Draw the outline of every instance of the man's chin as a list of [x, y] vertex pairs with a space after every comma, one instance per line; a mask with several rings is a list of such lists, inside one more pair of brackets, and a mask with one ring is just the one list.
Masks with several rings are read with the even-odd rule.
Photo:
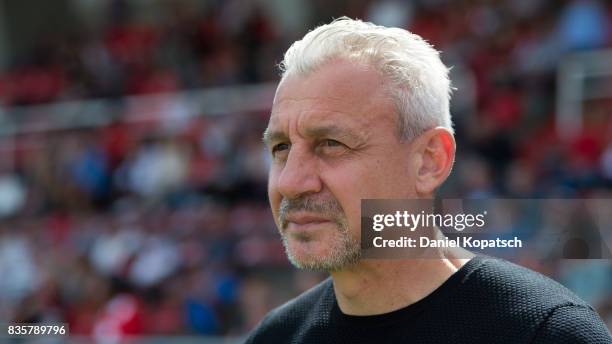
[[322, 240], [310, 238], [304, 240], [304, 238], [290, 238], [284, 241], [287, 255], [291, 263], [299, 269], [323, 271], [329, 271], [338, 270], [356, 262], [359, 258], [359, 251], [358, 247], [352, 249], [331, 240]]
[[332, 253], [332, 247], [330, 247], [331, 242], [309, 237], [291, 236], [286, 242], [286, 251], [296, 260], [305, 262], [319, 260], [326, 260]]

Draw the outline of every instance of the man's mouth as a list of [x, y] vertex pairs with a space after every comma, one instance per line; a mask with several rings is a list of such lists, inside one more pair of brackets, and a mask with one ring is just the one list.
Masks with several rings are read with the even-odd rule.
[[284, 228], [287, 229], [291, 228], [295, 230], [302, 231], [312, 229], [322, 224], [332, 222], [329, 218], [324, 217], [320, 215], [308, 213], [293, 213], [286, 216], [283, 222]]

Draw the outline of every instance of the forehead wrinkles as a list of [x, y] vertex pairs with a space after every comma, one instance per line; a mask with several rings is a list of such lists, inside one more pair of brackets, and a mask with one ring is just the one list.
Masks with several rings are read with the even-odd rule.
[[351, 104], [342, 99], [327, 97], [312, 97], [308, 98], [289, 98], [281, 99], [275, 106], [271, 114], [268, 129], [275, 131], [281, 131], [287, 134], [303, 136], [305, 129], [321, 126], [327, 126], [331, 125], [344, 127], [363, 138], [367, 137], [373, 127], [389, 121], [395, 122], [394, 114], [388, 115], [389, 110], [385, 111], [386, 104], [371, 102], [367, 104]]

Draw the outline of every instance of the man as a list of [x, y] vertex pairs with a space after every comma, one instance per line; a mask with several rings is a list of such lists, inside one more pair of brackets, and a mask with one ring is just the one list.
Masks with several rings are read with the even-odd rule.
[[379, 260], [360, 258], [360, 200], [371, 198], [404, 199], [431, 198], [450, 173], [455, 153], [455, 144], [449, 111], [450, 86], [448, 71], [433, 48], [419, 37], [401, 29], [382, 27], [346, 18], [342, 18], [313, 30], [289, 48], [282, 63], [283, 75], [277, 90], [264, 140], [272, 155], [269, 183], [270, 204], [290, 261], [299, 268], [330, 271], [331, 278], [270, 313], [249, 336], [247, 343], [602, 343], [612, 342], [604, 325], [592, 308], [560, 285], [536, 273], [501, 260], [469, 255], [464, 252], [440, 250], [439, 259]]

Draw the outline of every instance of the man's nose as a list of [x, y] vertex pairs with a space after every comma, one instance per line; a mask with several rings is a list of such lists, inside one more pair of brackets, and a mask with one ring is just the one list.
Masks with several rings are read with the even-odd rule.
[[304, 194], [311, 193], [316, 193], [322, 190], [322, 182], [319, 175], [317, 160], [315, 156], [309, 152], [303, 147], [294, 147], [291, 148], [284, 166], [279, 176], [277, 188], [280, 194], [285, 198], [292, 199]]

